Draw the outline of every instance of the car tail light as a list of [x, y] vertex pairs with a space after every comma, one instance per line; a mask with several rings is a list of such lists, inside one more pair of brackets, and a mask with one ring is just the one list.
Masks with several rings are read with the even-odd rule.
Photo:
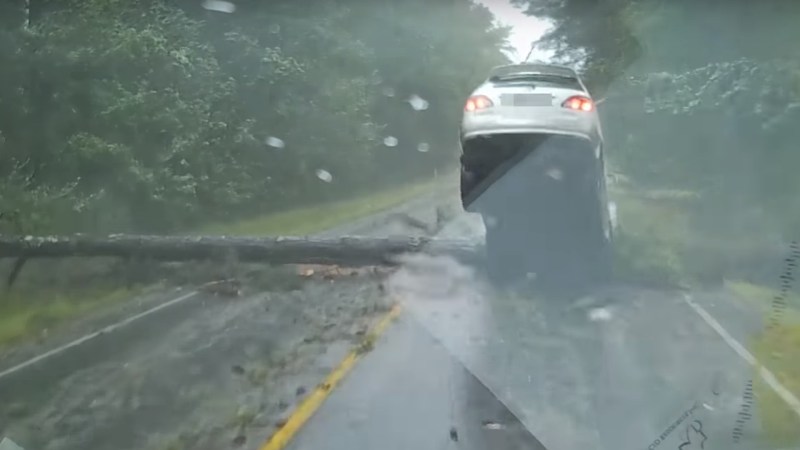
[[583, 96], [574, 96], [567, 99], [562, 105], [564, 107], [578, 111], [589, 112], [594, 109], [594, 102], [590, 98]]
[[477, 95], [469, 98], [466, 103], [464, 109], [468, 112], [472, 112], [488, 108], [493, 106], [493, 102], [487, 97], [483, 95]]

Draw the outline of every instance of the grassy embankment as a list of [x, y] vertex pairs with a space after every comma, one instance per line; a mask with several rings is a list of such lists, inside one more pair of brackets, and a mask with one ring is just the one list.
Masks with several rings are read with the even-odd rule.
[[[766, 329], [759, 335], [752, 338], [749, 348], [759, 362], [773, 373], [780, 383], [796, 397], [800, 397], [800, 294], [790, 293], [783, 296], [788, 306], [779, 316], [779, 326], [770, 329]], [[800, 440], [800, 417], [754, 372], [753, 386], [756, 403], [767, 443], [778, 448], [796, 448]], [[780, 290], [742, 282], [728, 282], [728, 288], [742, 300], [751, 304], [765, 319], [765, 326], [774, 309], [773, 300], [780, 294]]]

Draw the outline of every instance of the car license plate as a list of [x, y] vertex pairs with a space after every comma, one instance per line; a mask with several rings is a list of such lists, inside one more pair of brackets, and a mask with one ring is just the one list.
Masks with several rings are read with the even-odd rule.
[[553, 96], [550, 94], [501, 94], [501, 104], [504, 106], [526, 107], [545, 106], [551, 106], [553, 101]]

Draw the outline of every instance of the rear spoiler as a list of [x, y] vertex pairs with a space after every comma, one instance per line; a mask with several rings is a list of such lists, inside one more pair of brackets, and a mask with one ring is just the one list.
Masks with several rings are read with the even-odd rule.
[[553, 76], [574, 79], [578, 79], [577, 73], [569, 67], [545, 64], [525, 63], [523, 64], [517, 64], [494, 67], [490, 73], [489, 80], [494, 80], [514, 75], [538, 75]]

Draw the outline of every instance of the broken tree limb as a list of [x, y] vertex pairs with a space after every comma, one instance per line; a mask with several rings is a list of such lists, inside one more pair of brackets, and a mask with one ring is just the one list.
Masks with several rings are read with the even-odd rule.
[[7, 279], [6, 286], [7, 288], [11, 288], [25, 264], [27, 261], [27, 257], [18, 257], [15, 262], [13, 267]]
[[431, 238], [379, 238], [357, 237], [324, 238], [276, 237], [177, 236], [127, 235], [93, 236], [84, 235], [62, 236], [16, 236], [0, 235], [0, 258], [81, 257], [100, 257], [143, 258], [162, 261], [183, 261], [221, 258], [233, 254], [238, 261], [259, 262], [278, 264], [333, 264], [345, 266], [384, 265], [395, 265], [397, 256], [408, 253], [421, 253], [452, 256], [465, 262], [476, 262], [479, 254], [476, 243], [460, 240], [443, 240]]

